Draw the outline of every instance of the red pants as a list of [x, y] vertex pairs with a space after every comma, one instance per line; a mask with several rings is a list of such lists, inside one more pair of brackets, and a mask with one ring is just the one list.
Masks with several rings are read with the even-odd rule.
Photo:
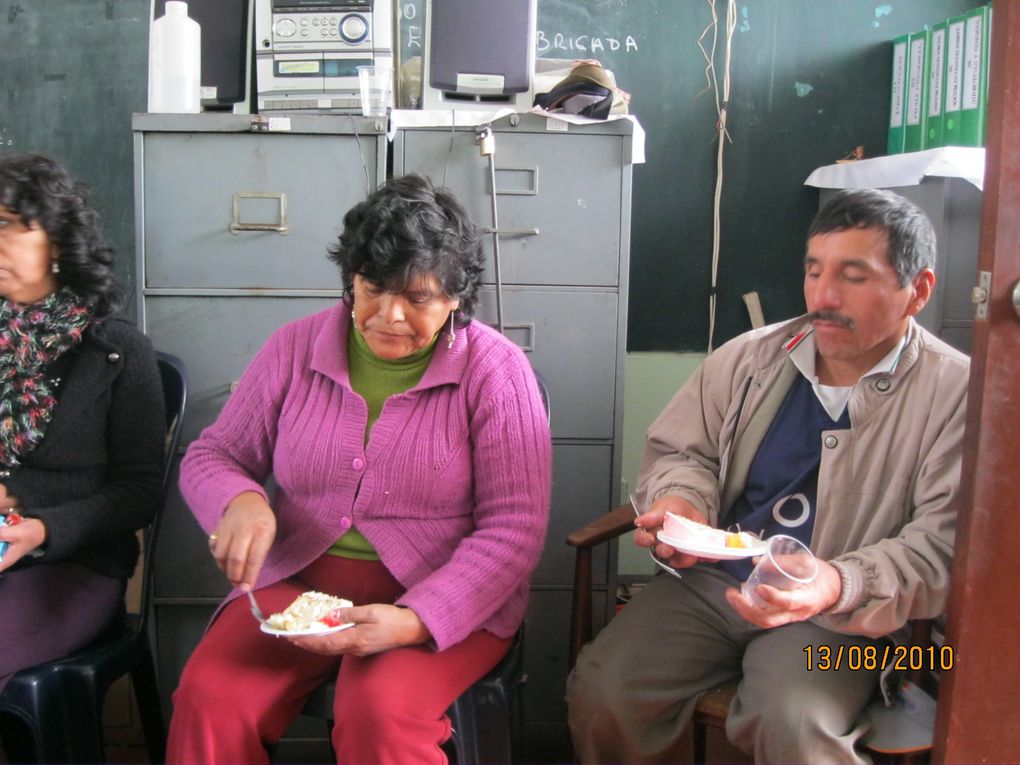
[[[441, 653], [421, 645], [395, 649], [364, 658], [319, 656], [260, 632], [244, 597], [230, 602], [209, 629], [189, 659], [173, 697], [174, 709], [169, 733], [167, 763], [268, 763], [266, 747], [278, 741], [300, 712], [306, 697], [327, 679], [336, 677], [333, 742], [339, 763], [406, 765], [410, 763], [447, 763], [440, 746], [450, 735], [450, 723], [444, 712], [463, 691], [492, 668], [505, 654], [511, 641], [481, 630]], [[391, 603], [404, 591], [381, 563], [324, 555], [295, 577], [256, 592], [264, 613], [280, 612], [299, 594], [310, 589], [349, 598], [356, 604]]]

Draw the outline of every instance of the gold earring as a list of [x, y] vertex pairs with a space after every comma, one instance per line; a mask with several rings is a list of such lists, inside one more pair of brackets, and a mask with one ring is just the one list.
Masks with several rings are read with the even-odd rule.
[[454, 319], [455, 311], [450, 311], [450, 326], [448, 336], [447, 348], [450, 349], [453, 345], [456, 338], [455, 330], [454, 325]]

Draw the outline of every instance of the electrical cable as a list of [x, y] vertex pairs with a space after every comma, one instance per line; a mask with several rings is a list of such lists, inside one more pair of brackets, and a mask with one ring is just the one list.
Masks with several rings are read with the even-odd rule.
[[[713, 237], [711, 271], [711, 287], [709, 295], [709, 319], [708, 354], [713, 352], [718, 292], [718, 269], [720, 250], [721, 228], [721, 200], [724, 181], [724, 150], [726, 141], [730, 139], [727, 129], [727, 120], [730, 95], [730, 85], [732, 38], [736, 25], [736, 0], [727, 0], [724, 61], [721, 100], [717, 88], [717, 131], [718, 139], [716, 165], [716, 181], [713, 202]], [[713, 24], [718, 23], [714, 0], [709, 0], [713, 16]], [[711, 68], [714, 78], [714, 64]]]
[[[704, 89], [697, 94], [695, 98], [710, 90], [713, 94], [715, 99], [716, 114], [720, 109], [718, 91], [714, 68], [714, 61], [717, 42], [717, 36], [718, 18], [715, 7], [715, 0], [706, 0], [712, 15], [712, 21], [705, 27], [698, 39], [697, 43], [706, 61], [705, 71], [706, 85]], [[706, 50], [703, 41], [710, 31], [712, 34], [710, 50]]]
[[[495, 136], [490, 126], [484, 126], [476, 132], [476, 141], [479, 145], [480, 152], [483, 157], [488, 157], [489, 170], [492, 225], [491, 229], [493, 252], [493, 267], [495, 279], [495, 291], [497, 322], [498, 331], [504, 335], [502, 280], [501, 282], [501, 259], [499, 235], [495, 157]], [[443, 176], [443, 186], [446, 187], [446, 176], [454, 146], [455, 126], [455, 110], [451, 114], [451, 128], [450, 139]]]
[[447, 155], [443, 174], [442, 185], [445, 189], [447, 181], [447, 174], [449, 169], [450, 161], [454, 146], [454, 140], [456, 131], [455, 118], [456, 110], [451, 110], [451, 129]]
[[495, 139], [494, 134], [490, 127], [486, 126], [479, 131], [477, 138], [482, 156], [487, 156], [489, 161], [490, 186], [493, 252], [493, 263], [495, 282], [497, 325], [499, 333], [504, 335], [504, 329], [502, 305], [502, 285], [501, 280], [499, 230], [495, 164]]
[[366, 184], [366, 196], [370, 195], [373, 190], [371, 181], [371, 177], [357, 128], [357, 124], [353, 115], [347, 114], [350, 121], [353, 134], [355, 138], [365, 176]]

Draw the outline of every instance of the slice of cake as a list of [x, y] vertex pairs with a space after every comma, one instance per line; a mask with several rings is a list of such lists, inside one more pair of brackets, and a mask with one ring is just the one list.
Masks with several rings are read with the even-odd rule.
[[680, 542], [701, 547], [725, 546], [725, 532], [676, 514], [667, 512], [664, 521], [664, 531], [670, 537]]
[[341, 623], [332, 612], [342, 608], [352, 607], [353, 603], [349, 600], [309, 590], [296, 598], [284, 611], [272, 614], [266, 621], [275, 629], [288, 632], [303, 632], [318, 631], [325, 628], [337, 626]]

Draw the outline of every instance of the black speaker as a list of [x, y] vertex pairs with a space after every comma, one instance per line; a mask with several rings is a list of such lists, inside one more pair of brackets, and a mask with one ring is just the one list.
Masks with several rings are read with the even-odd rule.
[[423, 77], [423, 104], [425, 109], [487, 109], [510, 106], [519, 111], [529, 110], [532, 104], [537, 14], [537, 0], [425, 0], [425, 47]]

